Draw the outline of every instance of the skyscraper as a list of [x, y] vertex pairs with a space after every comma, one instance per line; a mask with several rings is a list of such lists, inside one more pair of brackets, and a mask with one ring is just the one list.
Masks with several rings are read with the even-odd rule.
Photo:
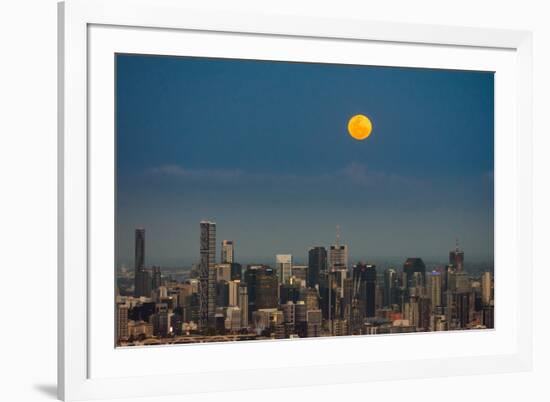
[[421, 258], [408, 258], [404, 264], [403, 271], [405, 273], [407, 282], [405, 285], [405, 287], [409, 288], [414, 286], [415, 281], [414, 280], [414, 273], [417, 272], [422, 275], [422, 282], [425, 283], [425, 272], [426, 268], [424, 263]]
[[384, 273], [384, 291], [383, 306], [390, 306], [398, 303], [397, 298], [397, 285], [398, 279], [396, 270], [392, 268], [387, 268]]
[[374, 317], [376, 308], [376, 279], [377, 277], [375, 265], [369, 265], [362, 263], [358, 263], [353, 268], [353, 299], [352, 303], [357, 307], [361, 317]]
[[288, 254], [276, 254], [276, 268], [280, 284], [288, 283], [288, 282], [292, 274], [292, 255]]
[[464, 269], [464, 251], [460, 249], [459, 250], [458, 238], [456, 241], [456, 245], [454, 250], [450, 251], [449, 256], [449, 263], [453, 265], [457, 272], [462, 272]]
[[200, 299], [199, 312], [199, 326], [201, 330], [215, 326], [216, 300], [216, 270], [215, 263], [216, 223], [208, 221], [200, 221], [200, 270], [199, 295]]
[[481, 278], [482, 303], [486, 306], [489, 305], [492, 298], [492, 276], [490, 272], [484, 272]]
[[230, 274], [231, 280], [241, 280], [242, 278], [242, 268], [241, 264], [233, 262], [233, 263], [230, 264], [231, 268], [230, 269]]
[[229, 281], [228, 284], [228, 306], [238, 306], [239, 294], [239, 289], [241, 284], [239, 280], [235, 280], [237, 281]]
[[430, 284], [431, 306], [432, 310], [435, 310], [435, 308], [442, 305], [442, 280], [441, 273], [433, 270], [430, 274], [430, 278], [429, 282]]
[[249, 308], [248, 291], [246, 284], [240, 284], [239, 289], [238, 303], [241, 313], [241, 326], [244, 328], [248, 327]]
[[135, 271], [143, 270], [145, 266], [145, 228], [139, 228], [135, 230]]
[[347, 269], [348, 265], [348, 245], [343, 245], [336, 244], [330, 246], [329, 261], [329, 267], [331, 271], [335, 271], [341, 269]]
[[149, 272], [145, 270], [145, 228], [139, 228], [135, 230], [135, 258], [134, 265], [135, 263], [134, 278], [134, 296], [137, 297], [143, 297], [141, 296], [150, 297], [151, 295], [151, 276]]
[[376, 292], [377, 276], [376, 265], [372, 264], [367, 265], [366, 280], [367, 295], [366, 306], [366, 311], [367, 317], [376, 317]]
[[232, 240], [223, 240], [222, 242], [221, 257], [221, 263], [228, 263], [230, 264], [234, 262], [234, 244]]
[[256, 309], [265, 309], [276, 308], [278, 305], [278, 282], [276, 272], [271, 268], [263, 268], [259, 270], [256, 279], [256, 287], [255, 291], [256, 295]]
[[162, 284], [162, 275], [160, 267], [156, 266], [152, 266], [152, 289], [155, 290], [159, 288]]
[[117, 319], [116, 324], [117, 322], [116, 331], [117, 341], [127, 340], [129, 336], [128, 327], [128, 306], [122, 303], [117, 303]]
[[327, 270], [327, 252], [325, 247], [316, 246], [310, 249], [308, 253], [308, 269], [307, 273], [308, 277], [307, 282], [308, 287], [314, 288], [319, 285], [319, 273]]
[[340, 229], [338, 225], [337, 227], [336, 240], [335, 244], [330, 246], [329, 261], [329, 270], [334, 271], [348, 268], [348, 245], [340, 245]]

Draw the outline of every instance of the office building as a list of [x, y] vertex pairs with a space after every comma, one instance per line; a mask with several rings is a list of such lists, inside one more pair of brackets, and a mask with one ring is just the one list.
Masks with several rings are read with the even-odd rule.
[[313, 288], [318, 287], [319, 283], [319, 276], [321, 272], [327, 271], [327, 250], [323, 247], [318, 246], [310, 249], [309, 248], [308, 255], [307, 286]]
[[228, 284], [228, 306], [238, 306], [239, 296], [239, 289], [241, 284], [239, 280], [235, 281], [229, 281]]
[[459, 248], [458, 240], [457, 238], [455, 249], [450, 251], [449, 256], [449, 263], [455, 268], [457, 272], [462, 272], [464, 269], [464, 251]]
[[224, 240], [222, 241], [221, 254], [221, 263], [225, 263], [230, 264], [234, 262], [234, 244], [232, 240]]
[[483, 305], [488, 306], [490, 303], [492, 299], [492, 276], [490, 272], [484, 272], [481, 278], [481, 285], [482, 301]]
[[425, 274], [426, 268], [424, 263], [421, 258], [407, 258], [404, 264], [403, 269], [404, 275], [405, 273], [406, 283], [403, 285], [407, 288], [415, 287], [415, 273], [420, 273], [422, 278], [422, 282], [425, 283]]
[[216, 299], [216, 289], [217, 271], [215, 265], [216, 231], [216, 223], [208, 221], [200, 221], [200, 268], [199, 297], [200, 301], [199, 312], [199, 329], [204, 330], [208, 327], [215, 327]]
[[430, 292], [432, 309], [442, 305], [442, 278], [441, 273], [436, 271], [432, 271], [429, 276]]
[[329, 269], [333, 271], [343, 269], [347, 269], [348, 265], [348, 245], [342, 245], [336, 244], [330, 246], [329, 259]]
[[160, 267], [156, 266], [152, 266], [152, 290], [155, 290], [159, 288], [162, 284], [162, 276]]
[[233, 307], [227, 307], [225, 317], [225, 329], [231, 332], [238, 332], [241, 328], [241, 321], [242, 315], [239, 307]]
[[241, 280], [242, 278], [242, 268], [241, 264], [233, 262], [233, 263], [230, 264], [231, 268], [230, 269], [230, 276], [232, 281], [237, 280]]
[[117, 303], [117, 323], [116, 330], [117, 341], [121, 341], [129, 339], [128, 318], [128, 306], [122, 303]]
[[387, 307], [398, 303], [397, 296], [398, 279], [396, 270], [392, 268], [389, 268], [384, 271], [383, 306]]
[[376, 310], [376, 281], [377, 279], [376, 266], [370, 264], [358, 263], [353, 268], [353, 285], [354, 292], [352, 304], [356, 305], [359, 311], [360, 317], [374, 317]]
[[241, 314], [241, 325], [243, 328], [247, 328], [249, 324], [249, 307], [248, 290], [246, 284], [241, 283], [238, 290], [239, 294], [238, 301], [238, 306], [240, 310]]
[[293, 263], [291, 274], [292, 272], [292, 277], [296, 283], [299, 281], [300, 285], [305, 287], [307, 285], [308, 277], [307, 279], [308, 273], [308, 266], [302, 265], [294, 265]]
[[145, 268], [145, 228], [139, 228], [135, 230], [135, 258], [134, 262], [135, 266], [135, 271], [142, 270]]
[[281, 284], [288, 283], [291, 277], [292, 273], [292, 255], [288, 254], [277, 254], [276, 256], [275, 267]]
[[229, 282], [231, 279], [231, 264], [227, 263], [220, 263], [222, 264], [217, 264], [215, 265], [216, 269], [216, 280], [218, 281], [222, 281]]
[[145, 268], [145, 228], [139, 228], [135, 230], [135, 240], [134, 273], [134, 297], [151, 297], [151, 275]]
[[256, 309], [270, 309], [278, 307], [278, 281], [275, 270], [271, 268], [263, 268], [259, 270], [256, 279], [255, 299]]

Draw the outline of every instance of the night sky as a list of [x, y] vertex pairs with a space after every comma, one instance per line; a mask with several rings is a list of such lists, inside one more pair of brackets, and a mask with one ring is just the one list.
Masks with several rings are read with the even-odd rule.
[[[135, 55], [116, 55], [117, 200], [117, 239], [118, 263], [133, 266], [134, 228], [146, 228], [146, 265], [185, 266], [199, 260], [199, 220], [208, 219], [217, 222], [218, 248], [222, 239], [234, 239], [237, 262], [273, 261], [276, 253], [290, 253], [305, 262], [308, 247], [334, 243], [336, 225], [341, 225], [341, 242], [349, 245], [351, 260], [375, 261], [381, 257], [420, 257], [445, 262], [457, 236], [468, 260], [493, 261], [493, 132], [494, 82], [492, 73], [441, 70]], [[346, 131], [349, 118], [358, 113], [367, 115], [373, 123], [372, 135], [364, 141], [353, 140]]]

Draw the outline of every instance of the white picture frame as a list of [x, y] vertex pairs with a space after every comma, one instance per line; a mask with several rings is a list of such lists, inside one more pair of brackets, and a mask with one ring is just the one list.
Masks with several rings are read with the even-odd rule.
[[[364, 381], [529, 370], [532, 364], [531, 303], [532, 253], [531, 86], [532, 37], [530, 32], [474, 28], [421, 25], [355, 20], [329, 20], [293, 16], [244, 14], [202, 11], [198, 3], [192, 10], [177, 0], [70, 0], [59, 4], [59, 229], [58, 393], [62, 400], [105, 398], [160, 396], [173, 394]], [[473, 331], [439, 334], [429, 341], [442, 346], [451, 341], [459, 345], [454, 353], [407, 352], [412, 344], [423, 342], [429, 334], [294, 341], [236, 344], [200, 345], [200, 350], [182, 346], [118, 350], [102, 341], [112, 339], [113, 321], [108, 317], [103, 325], [98, 322], [97, 314], [112, 305], [112, 298], [101, 304], [93, 294], [112, 291], [92, 267], [101, 256], [90, 248], [112, 224], [110, 212], [99, 205], [106, 200], [97, 186], [98, 178], [112, 176], [113, 164], [107, 163], [99, 170], [93, 160], [107, 160], [111, 124], [109, 107], [112, 103], [112, 72], [108, 56], [121, 50], [148, 53], [184, 54], [189, 48], [178, 50], [187, 37], [202, 45], [209, 56], [225, 51], [212, 43], [230, 37], [227, 48], [237, 47], [251, 58], [286, 57], [300, 61], [298, 54], [284, 56], [275, 50], [290, 52], [308, 41], [312, 46], [331, 46], [330, 60], [346, 62], [338, 51], [341, 46], [368, 46], [384, 66], [409, 57], [408, 66], [493, 69], [502, 78], [495, 91], [496, 114], [495, 135], [495, 231], [501, 234], [495, 244], [495, 266], [497, 271], [503, 250], [513, 255], [499, 288], [508, 293], [498, 300], [499, 306], [509, 303], [509, 316], [503, 316], [494, 331]], [[152, 363], [183, 354], [198, 362], [199, 357], [209, 364], [181, 369], [167, 365], [160, 369]], [[396, 345], [404, 351], [401, 355], [377, 356], [366, 341], [376, 345], [376, 351], [383, 351], [383, 345]], [[302, 355], [298, 364], [288, 365], [276, 360], [284, 352]], [[320, 352], [328, 349], [342, 351], [336, 359]], [[508, 127], [498, 122], [507, 114], [514, 123]], [[423, 61], [416, 61], [407, 51], [423, 54]], [[107, 191], [114, 191], [109, 181], [99, 180]], [[96, 218], [104, 212], [108, 219], [101, 222]], [[317, 59], [313, 49], [305, 59]], [[514, 275], [514, 269], [518, 269], [521, 258], [521, 275]], [[261, 362], [257, 358], [260, 354], [271, 357]], [[210, 42], [200, 35], [216, 37]], [[462, 63], [448, 61], [461, 57]], [[413, 360], [415, 371], [408, 367]]]

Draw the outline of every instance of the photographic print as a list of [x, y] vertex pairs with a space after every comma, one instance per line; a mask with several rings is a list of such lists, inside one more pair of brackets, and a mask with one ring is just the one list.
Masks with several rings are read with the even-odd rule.
[[116, 54], [116, 103], [115, 275], [116, 347], [288, 339], [494, 329], [494, 76], [493, 72], [279, 61]]

